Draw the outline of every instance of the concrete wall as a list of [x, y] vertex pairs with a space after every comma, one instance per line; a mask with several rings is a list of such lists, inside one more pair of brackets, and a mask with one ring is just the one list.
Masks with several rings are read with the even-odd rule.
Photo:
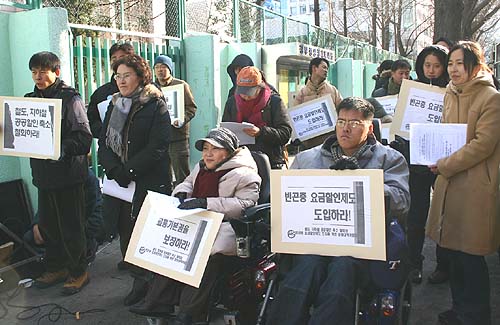
[[[0, 96], [22, 96], [33, 89], [33, 83], [28, 66], [29, 59], [35, 53], [41, 51], [51, 51], [57, 54], [61, 60], [61, 68], [62, 78], [67, 81], [71, 80], [70, 62], [69, 29], [66, 10], [58, 8], [45, 8], [43, 9], [12, 13], [0, 13], [0, 42], [3, 46], [0, 55], [0, 63], [3, 69], [3, 73], [0, 79]], [[34, 210], [37, 210], [37, 190], [32, 184], [31, 172], [28, 159], [2, 156], [0, 160], [0, 182], [22, 178], [28, 190], [28, 194]]]

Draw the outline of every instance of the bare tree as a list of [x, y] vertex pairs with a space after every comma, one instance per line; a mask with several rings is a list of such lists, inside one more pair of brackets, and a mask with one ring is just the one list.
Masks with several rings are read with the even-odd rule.
[[446, 37], [453, 41], [456, 41], [465, 39], [478, 40], [488, 29], [495, 28], [496, 23], [492, 26], [491, 21], [498, 22], [500, 6], [500, 1], [496, 0], [434, 0], [435, 4], [435, 9], [434, 38]]

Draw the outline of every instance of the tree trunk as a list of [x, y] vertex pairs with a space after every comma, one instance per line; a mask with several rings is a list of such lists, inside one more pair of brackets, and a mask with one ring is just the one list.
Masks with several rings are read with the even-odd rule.
[[377, 4], [377, 0], [371, 0], [372, 15], [371, 19], [372, 31], [372, 37], [371, 44], [376, 47], [377, 45], [377, 19], [378, 11]]
[[441, 37], [445, 37], [454, 42], [463, 39], [462, 30], [462, 22], [464, 6], [464, 0], [434, 0], [435, 9], [434, 16], [435, 16], [434, 27], [434, 38], [435, 40]]

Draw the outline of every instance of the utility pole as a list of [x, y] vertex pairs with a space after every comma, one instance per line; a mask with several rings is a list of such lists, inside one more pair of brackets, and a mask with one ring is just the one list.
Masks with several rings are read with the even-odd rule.
[[319, 13], [320, 11], [319, 4], [319, 0], [314, 0], [314, 13], [315, 25], [319, 27], [320, 27], [320, 17]]

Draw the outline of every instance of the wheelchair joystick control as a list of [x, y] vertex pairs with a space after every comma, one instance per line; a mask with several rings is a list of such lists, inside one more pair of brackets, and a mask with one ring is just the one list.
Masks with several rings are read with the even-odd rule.
[[236, 238], [237, 252], [237, 256], [241, 258], [249, 258], [251, 257], [250, 250], [250, 242], [251, 238], [252, 237], [249, 236], [245, 237], [238, 237]]

